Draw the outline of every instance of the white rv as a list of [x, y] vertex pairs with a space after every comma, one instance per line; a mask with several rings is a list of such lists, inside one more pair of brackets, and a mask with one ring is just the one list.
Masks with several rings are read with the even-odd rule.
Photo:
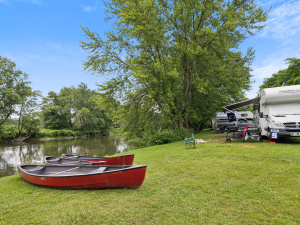
[[254, 104], [254, 122], [257, 126], [261, 128], [262, 136], [266, 136], [270, 139], [278, 139], [283, 136], [290, 137], [300, 137], [300, 85], [296, 85], [294, 86], [288, 86], [262, 89], [259, 97], [242, 102], [236, 103], [232, 105], [223, 107], [224, 111], [230, 111], [234, 109], [242, 107], [250, 104]]

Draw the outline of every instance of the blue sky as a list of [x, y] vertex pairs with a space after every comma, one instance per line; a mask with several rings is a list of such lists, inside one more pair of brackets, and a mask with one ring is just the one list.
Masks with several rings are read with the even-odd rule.
[[[90, 89], [97, 89], [96, 83], [101, 83], [104, 79], [83, 70], [82, 63], [88, 55], [80, 48], [79, 40], [84, 39], [84, 34], [80, 26], [87, 27], [91, 30], [101, 34], [110, 29], [112, 25], [104, 22], [104, 6], [101, 0], [0, 0], [0, 56], [7, 57], [16, 63], [18, 68], [24, 72], [28, 73], [33, 90], [41, 90], [44, 97], [50, 91], [59, 92], [62, 87], [76, 86], [82, 82], [86, 83]], [[255, 36], [248, 39], [240, 46], [240, 50], [245, 52], [248, 47], [253, 46], [256, 58], [252, 66], [252, 91], [245, 93], [248, 98], [255, 97], [264, 78], [268, 77], [282, 69], [288, 68], [285, 59], [295, 57], [300, 58], [300, 0], [285, 1], [281, 0], [257, 0], [257, 4], [266, 9], [272, 7], [265, 28]]]

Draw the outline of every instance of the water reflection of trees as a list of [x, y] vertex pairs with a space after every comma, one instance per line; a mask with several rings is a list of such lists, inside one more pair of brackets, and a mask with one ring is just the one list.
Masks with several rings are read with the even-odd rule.
[[92, 156], [101, 156], [112, 155], [121, 152], [125, 152], [129, 149], [123, 137], [119, 136], [114, 136], [104, 137], [100, 136], [100, 137], [89, 138], [67, 139], [56, 140], [42, 141], [33, 141], [25, 143], [10, 144], [0, 145], [0, 177], [11, 175], [15, 174], [16, 168], [17, 165], [22, 163], [25, 164], [44, 164], [44, 156], [51, 156], [60, 157], [64, 153], [68, 154], [72, 154]]
[[43, 157], [42, 146], [37, 146], [26, 143], [18, 143], [16, 144], [6, 145], [0, 147], [0, 168], [1, 172], [0, 176], [12, 175], [15, 174], [16, 170], [16, 166], [19, 164], [39, 164], [43, 163]]
[[73, 140], [73, 142], [71, 148], [65, 149], [65, 153], [70, 154], [85, 155], [90, 156], [101, 156], [112, 155], [121, 152], [126, 152], [128, 149], [128, 147], [124, 140], [124, 138], [122, 137], [114, 136], [116, 137], [108, 136], [110, 137], [105, 137], [85, 138], [77, 139]]

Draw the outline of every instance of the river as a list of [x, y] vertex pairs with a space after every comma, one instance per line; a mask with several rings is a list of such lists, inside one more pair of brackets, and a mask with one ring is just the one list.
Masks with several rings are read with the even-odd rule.
[[16, 166], [19, 164], [44, 164], [44, 156], [49, 156], [60, 157], [63, 153], [67, 154], [71, 154], [91, 156], [99, 156], [97, 157], [113, 155], [115, 154], [128, 151], [128, 146], [124, 140], [124, 136], [109, 135], [111, 136], [100, 136], [87, 138], [65, 139], [54, 140], [32, 141], [24, 142], [20, 143], [6, 144], [0, 144], [0, 177], [12, 175], [16, 173]]

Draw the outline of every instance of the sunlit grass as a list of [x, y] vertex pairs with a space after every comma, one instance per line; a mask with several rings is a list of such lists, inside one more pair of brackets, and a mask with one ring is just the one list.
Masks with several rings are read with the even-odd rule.
[[[196, 149], [185, 149], [183, 141], [174, 143], [129, 151], [135, 154], [135, 164], [148, 164], [145, 181], [140, 188], [132, 190], [125, 189], [89, 190], [60, 190], [38, 187], [27, 183], [17, 175], [0, 179], [0, 224], [7, 224], [167, 224], [300, 224], [300, 144], [271, 144], [267, 142], [238, 142], [226, 143], [223, 139], [217, 142], [209, 142], [196, 145]], [[201, 138], [206, 140], [224, 137], [207, 131], [196, 135], [196, 138]]]

